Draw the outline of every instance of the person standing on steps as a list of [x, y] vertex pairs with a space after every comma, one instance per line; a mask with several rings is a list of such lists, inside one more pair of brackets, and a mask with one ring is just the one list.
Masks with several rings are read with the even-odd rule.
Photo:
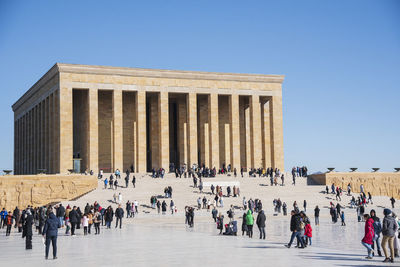
[[60, 222], [53, 213], [51, 208], [50, 207], [48, 211], [49, 213], [48, 217], [44, 225], [43, 232], [43, 237], [45, 237], [45, 259], [48, 259], [48, 256], [50, 247], [50, 243], [52, 244], [53, 252], [53, 259], [57, 259], [57, 240], [58, 230], [61, 226]]
[[132, 184], [135, 189], [136, 179], [135, 174], [134, 176], [133, 174], [132, 183]]

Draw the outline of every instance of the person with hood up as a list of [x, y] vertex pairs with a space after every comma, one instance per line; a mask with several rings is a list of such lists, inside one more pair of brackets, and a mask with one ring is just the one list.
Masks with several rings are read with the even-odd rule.
[[375, 233], [374, 234], [374, 229], [373, 225], [374, 221], [370, 216], [369, 214], [364, 214], [365, 226], [365, 230], [364, 237], [361, 241], [362, 245], [363, 245], [367, 248], [368, 254], [367, 259], [372, 259], [372, 253], [373, 251], [372, 246]]
[[26, 212], [23, 228], [23, 237], [27, 238], [26, 239], [26, 249], [32, 249], [32, 234], [33, 236], [32, 230], [33, 220], [33, 216], [30, 209], [27, 209]]
[[[382, 262], [394, 262], [394, 255], [395, 257], [394, 248], [394, 237], [396, 233], [397, 228], [395, 219], [392, 215], [392, 213], [390, 209], [384, 209], [383, 213], [385, 217], [384, 218], [382, 224], [382, 234], [383, 236], [381, 245], [384, 252], [385, 258], [386, 259]], [[387, 248], [387, 244], [389, 244], [390, 252], [390, 259], [388, 256]]]
[[259, 229], [260, 233], [260, 239], [265, 239], [265, 225], [266, 217], [263, 210], [261, 210], [258, 214], [256, 221], [256, 223]]
[[48, 257], [50, 246], [50, 242], [52, 243], [53, 251], [53, 259], [57, 259], [57, 240], [58, 230], [61, 226], [61, 224], [59, 220], [54, 214], [50, 208], [49, 210], [49, 214], [44, 226], [43, 232], [42, 234], [44, 238], [45, 236], [45, 259], [48, 259]]
[[247, 212], [246, 217], [247, 233], [250, 238], [252, 238], [253, 234], [253, 230], [254, 218], [251, 210], [249, 209]]

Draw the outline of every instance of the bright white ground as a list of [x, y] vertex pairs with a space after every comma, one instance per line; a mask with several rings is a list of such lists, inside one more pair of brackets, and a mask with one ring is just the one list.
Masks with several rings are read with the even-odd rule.
[[[34, 266], [45, 265], [70, 266], [74, 264], [78, 266], [120, 266], [128, 264], [132, 266], [175, 266], [179, 264], [190, 266], [199, 266], [207, 264], [217, 265], [228, 264], [232, 266], [292, 266], [299, 263], [308, 266], [388, 266], [381, 263], [383, 257], [376, 257], [372, 260], [365, 260], [366, 251], [360, 242], [363, 236], [364, 224], [356, 221], [355, 209], [345, 208], [347, 227], [331, 223], [327, 207], [333, 195], [323, 195], [324, 186], [307, 186], [304, 178], [298, 178], [298, 183], [295, 187], [286, 182], [286, 186], [271, 187], [265, 178], [247, 178], [218, 177], [206, 181], [239, 181], [241, 185], [241, 198], [225, 198], [225, 208], [219, 210], [225, 214], [230, 204], [241, 206], [243, 196], [262, 199], [267, 213], [267, 239], [260, 241], [258, 237], [258, 230], [254, 229], [253, 240], [246, 237], [219, 236], [209, 212], [203, 210], [195, 212], [195, 225], [193, 229], [185, 227], [182, 210], [185, 205], [195, 205], [199, 196], [212, 197], [208, 194], [200, 194], [197, 189], [193, 188], [191, 179], [176, 179], [171, 175], [164, 180], [138, 176], [137, 186], [134, 190], [130, 183], [128, 189], [120, 188], [115, 192], [122, 192], [124, 204], [127, 199], [140, 201], [140, 215], [133, 219], [123, 219], [123, 229], [102, 229], [101, 235], [83, 236], [82, 230], [77, 230], [77, 237], [64, 236], [64, 231], [60, 230], [58, 242], [58, 260], [44, 261], [44, 248], [38, 235], [34, 234], [32, 251], [24, 251], [24, 241], [18, 233], [13, 232], [11, 236], [6, 238], [4, 229], [0, 230], [0, 249], [3, 263]], [[304, 198], [308, 201], [307, 210], [313, 226], [313, 245], [303, 250], [294, 248], [288, 249], [283, 246], [289, 239], [289, 216], [273, 215], [272, 200], [279, 197], [287, 203], [290, 211], [294, 199], [298, 202], [301, 209]], [[156, 211], [147, 207], [151, 195], [163, 195], [163, 188], [168, 185], [173, 186], [173, 198], [180, 212], [174, 215], [158, 215]], [[102, 181], [99, 181], [99, 188], [77, 200], [63, 203], [83, 206], [87, 202], [92, 203], [96, 199], [104, 206], [111, 204], [113, 190], [102, 190]], [[374, 205], [366, 207], [368, 212], [372, 208], [377, 209], [378, 215], [382, 214], [382, 207], [390, 205], [388, 197], [374, 197]], [[313, 208], [318, 204], [321, 209], [321, 226], [314, 226]], [[242, 211], [237, 210], [236, 215], [240, 229]], [[344, 196], [341, 202], [342, 206], [347, 205], [350, 197]], [[120, 186], [124, 181], [120, 179]]]

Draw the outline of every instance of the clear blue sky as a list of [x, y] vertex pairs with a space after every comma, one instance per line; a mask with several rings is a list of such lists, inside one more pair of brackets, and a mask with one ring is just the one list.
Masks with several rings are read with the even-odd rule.
[[134, 67], [247, 73], [282, 74], [286, 76], [283, 87], [284, 143], [286, 169], [294, 165], [307, 165], [314, 172], [333, 166], [340, 170], [356, 167], [366, 171], [375, 166], [390, 171], [400, 166], [400, 1], [223, 1], [11, 1], [0, 0], [0, 64], [1, 98], [0, 112], [2, 127], [0, 134], [1, 146], [0, 169], [13, 167], [13, 116], [11, 105], [28, 89], [56, 62]]

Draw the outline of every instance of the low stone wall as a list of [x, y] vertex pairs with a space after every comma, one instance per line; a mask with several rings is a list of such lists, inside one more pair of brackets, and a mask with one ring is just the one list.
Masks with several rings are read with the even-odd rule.
[[97, 188], [98, 182], [96, 176], [84, 175], [5, 175], [0, 177], [0, 210], [4, 207], [9, 210], [13, 209], [17, 206], [20, 208], [24, 208], [28, 205], [39, 206], [45, 205], [50, 203], [63, 201], [73, 199], [78, 197]]
[[360, 185], [363, 184], [365, 192], [371, 192], [372, 195], [376, 195], [392, 197], [392, 196], [397, 199], [400, 199], [400, 173], [378, 172], [364, 173], [366, 172], [328, 172], [330, 173], [308, 175], [309, 177], [317, 183], [323, 185], [327, 185], [329, 186], [333, 183], [347, 191], [347, 185], [350, 183], [353, 192], [360, 192]]

